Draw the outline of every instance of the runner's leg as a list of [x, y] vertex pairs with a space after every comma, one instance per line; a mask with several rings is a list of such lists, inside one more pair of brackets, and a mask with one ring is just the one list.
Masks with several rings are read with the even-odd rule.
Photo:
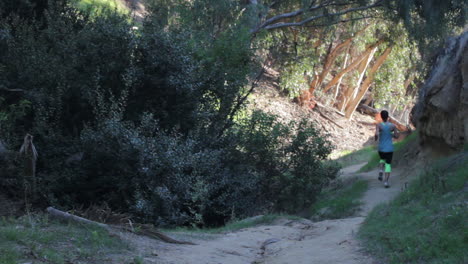
[[389, 180], [392, 168], [391, 169], [391, 164], [392, 160], [393, 152], [388, 152], [390, 153], [385, 153], [385, 187], [389, 188]]
[[382, 177], [384, 173], [384, 169], [385, 161], [383, 153], [379, 151], [379, 153], [378, 151], [380, 159], [379, 164], [379, 173], [378, 180], [381, 181], [382, 181]]

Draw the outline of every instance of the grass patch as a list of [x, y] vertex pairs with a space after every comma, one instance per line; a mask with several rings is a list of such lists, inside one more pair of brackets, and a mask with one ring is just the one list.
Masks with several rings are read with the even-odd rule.
[[38, 263], [108, 263], [108, 259], [104, 258], [109, 254], [116, 254], [123, 250], [127, 249], [127, 245], [118, 239], [110, 237], [107, 231], [98, 227], [90, 226], [80, 226], [72, 224], [65, 224], [53, 221], [49, 221], [47, 217], [43, 216], [29, 216], [18, 219], [0, 219], [0, 263], [5, 264], [11, 264], [31, 262]]
[[356, 151], [343, 151], [339, 153], [335, 154], [335, 156], [337, 156], [336, 160], [342, 167], [346, 167], [352, 165], [362, 163], [368, 161], [372, 156], [375, 152], [376, 150], [374, 146], [369, 146]]
[[177, 232], [198, 233], [217, 234], [231, 232], [243, 229], [257, 226], [262, 225], [266, 225], [270, 224], [279, 219], [284, 218], [292, 220], [298, 220], [303, 219], [298, 216], [278, 214], [266, 214], [268, 215], [263, 215], [249, 218], [230, 222], [225, 225], [221, 227], [213, 228], [196, 228], [182, 227], [178, 227], [174, 229], [167, 229], [163, 231], [170, 232]]
[[120, 14], [127, 14], [129, 13], [129, 9], [120, 1], [114, 0], [76, 0], [75, 4], [77, 8], [88, 13], [92, 15], [99, 15], [103, 13], [104, 12], [114, 11]]
[[318, 198], [317, 202], [310, 208], [310, 215], [317, 219], [337, 219], [347, 217], [354, 215], [362, 203], [360, 200], [365, 192], [368, 188], [368, 182], [363, 180], [355, 180], [346, 187], [340, 186], [331, 189], [325, 190]]
[[370, 252], [376, 255], [386, 263], [446, 263], [457, 264], [468, 263], [468, 253], [467, 249], [468, 243], [468, 206], [466, 202], [468, 198], [468, 193], [464, 189], [468, 179], [468, 153], [464, 157], [461, 163], [455, 165], [448, 160], [443, 161], [421, 174], [418, 179], [411, 183], [408, 189], [403, 192], [390, 204], [377, 206], [369, 215], [359, 232], [359, 236], [364, 242]]
[[[371, 155], [369, 160], [368, 163], [359, 170], [361, 172], [366, 172], [371, 170], [377, 168], [378, 164], [379, 164], [380, 158], [376, 149], [374, 149], [374, 151]], [[403, 147], [409, 143], [417, 139], [417, 132], [415, 131], [407, 137], [401, 141], [394, 143], [394, 156], [399, 154]]]

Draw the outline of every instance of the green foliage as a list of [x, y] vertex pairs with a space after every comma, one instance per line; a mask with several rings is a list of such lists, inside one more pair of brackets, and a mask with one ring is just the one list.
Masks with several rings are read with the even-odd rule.
[[84, 175], [77, 174], [69, 180], [67, 186], [62, 183], [58, 186], [63, 195], [74, 195], [77, 202], [82, 203], [91, 200], [101, 199], [114, 206], [120, 205], [121, 210], [130, 210], [147, 222], [152, 222], [159, 225], [220, 224], [234, 212], [242, 216], [253, 206], [256, 178], [247, 174], [237, 173], [226, 166], [223, 149], [209, 149], [193, 138], [184, 138], [177, 135], [169, 135], [159, 130], [155, 120], [146, 117], [138, 128], [117, 120], [108, 120], [95, 129], [84, 131], [81, 139], [85, 153], [90, 153], [84, 160], [80, 170]]
[[338, 219], [353, 216], [356, 212], [362, 203], [360, 200], [368, 188], [368, 182], [363, 180], [353, 180], [355, 181], [341, 182], [337, 185], [335, 184], [332, 188], [328, 188], [323, 191], [317, 199], [317, 202], [310, 208], [310, 215], [317, 219]]
[[466, 243], [468, 226], [466, 221], [468, 214], [466, 203], [467, 196], [466, 191], [463, 190], [468, 179], [467, 153], [465, 153], [426, 169], [410, 186], [388, 205], [382, 205], [375, 208], [367, 218], [358, 234], [372, 253], [389, 263], [465, 263], [468, 257], [466, 250]]
[[16, 103], [8, 104], [5, 99], [6, 98], [0, 97], [0, 132], [3, 136], [3, 137], [7, 139], [12, 137], [16, 133], [22, 130], [25, 128], [21, 121], [30, 113], [31, 109], [31, 102], [25, 99], [20, 100]]
[[434, 49], [443, 43], [447, 37], [453, 34], [460, 34], [464, 29], [468, 20], [468, 2], [461, 0], [449, 0], [445, 1], [429, 0], [425, 1], [403, 0], [397, 1], [388, 1], [387, 4], [390, 10], [396, 10], [396, 12], [386, 12], [386, 15], [395, 19], [399, 19], [404, 21], [405, 26], [409, 32], [410, 37], [418, 41], [421, 52], [427, 58], [431, 56]]
[[303, 74], [310, 70], [311, 66], [304, 63], [298, 63], [292, 65], [288, 67], [282, 72], [280, 80], [280, 85], [283, 90], [285, 90], [290, 98], [295, 98], [300, 96], [302, 90], [307, 90], [310, 84], [309, 79]]
[[105, 261], [105, 254], [115, 254], [125, 250], [127, 246], [121, 241], [114, 238], [110, 237], [107, 231], [100, 228], [89, 226], [79, 226], [63, 224], [51, 221], [42, 216], [27, 216], [20, 219], [0, 219], [0, 263], [22, 263], [32, 259], [47, 260], [46, 263], [64, 263], [80, 261]]
[[115, 11], [119, 13], [128, 13], [129, 11], [122, 1], [114, 0], [72, 0], [74, 1], [77, 8], [83, 11], [92, 15], [93, 16], [98, 16], [110, 11]]
[[[421, 58], [417, 45], [403, 28], [402, 24], [387, 23], [386, 29], [389, 35], [393, 37], [390, 45], [392, 45], [392, 51], [387, 58], [385, 62], [375, 76], [372, 91], [375, 108], [381, 108], [385, 106], [394, 105], [396, 110], [401, 110], [407, 105], [411, 105], [415, 101], [416, 90], [413, 86], [415, 82], [421, 80], [425, 65]], [[413, 82], [407, 87], [404, 86], [409, 79], [413, 79]]]
[[0, 17], [3, 18], [9, 16], [13, 14], [27, 20], [35, 20], [40, 21], [43, 17], [47, 9], [51, 6], [57, 6], [64, 5], [67, 0], [58, 0], [54, 1], [46, 0], [4, 0], [0, 2]]
[[[9, 149], [18, 149], [26, 132], [32, 133], [39, 156], [37, 170], [37, 194], [32, 203], [39, 206], [54, 205], [66, 208], [105, 202], [114, 210], [130, 212], [139, 220], [160, 225], [212, 226], [267, 210], [294, 211], [311, 203], [324, 184], [336, 174], [337, 166], [323, 164], [331, 149], [330, 142], [309, 122], [283, 125], [273, 117], [258, 113], [244, 119], [238, 118], [249, 89], [247, 83], [255, 67], [248, 29], [245, 25], [250, 17], [238, 14], [240, 4], [230, 1], [191, 1], [167, 6], [167, 19], [163, 21], [156, 14], [150, 15], [140, 30], [133, 30], [127, 15], [113, 12], [100, 15], [87, 13], [72, 6], [55, 6], [47, 9], [40, 23], [12, 17], [1, 20], [0, 45], [0, 81], [3, 89], [23, 91], [12, 93], [2, 89], [1, 117], [9, 123], [1, 128]], [[24, 192], [20, 161], [12, 154], [2, 157], [0, 188], [17, 197]], [[207, 14], [213, 14], [214, 25], [205, 20]], [[193, 16], [200, 14], [205, 19], [192, 21]]]
[[327, 140], [325, 135], [321, 134], [310, 121], [304, 120], [298, 123], [292, 122], [288, 124], [284, 124], [278, 121], [277, 117], [260, 112], [254, 112], [251, 117], [243, 123], [237, 136], [241, 138], [243, 164], [252, 164], [261, 174], [259, 187], [262, 195], [261, 199], [272, 201], [277, 209], [289, 212], [294, 212], [309, 205], [313, 202], [323, 186], [336, 176], [339, 168], [336, 164], [323, 162], [332, 150], [331, 143]]

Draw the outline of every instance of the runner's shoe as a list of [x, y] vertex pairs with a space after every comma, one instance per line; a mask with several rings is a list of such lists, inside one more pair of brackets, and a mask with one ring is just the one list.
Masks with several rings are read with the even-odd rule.
[[383, 172], [379, 172], [378, 180], [381, 181], [382, 181], [383, 177]]
[[386, 181], [384, 184], [385, 188], [389, 188], [390, 186], [388, 182]]

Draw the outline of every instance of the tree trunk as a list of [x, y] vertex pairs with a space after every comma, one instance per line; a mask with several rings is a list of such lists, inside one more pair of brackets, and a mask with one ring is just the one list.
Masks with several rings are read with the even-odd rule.
[[364, 103], [365, 105], [369, 105], [369, 107], [373, 99], [373, 95], [371, 93], [367, 99], [366, 99]]
[[312, 94], [315, 89], [316, 89], [321, 86], [324, 80], [328, 74], [331, 70], [334, 62], [339, 54], [342, 50], [344, 48], [349, 46], [356, 36], [360, 35], [362, 33], [366, 30], [368, 26], [365, 26], [364, 28], [357, 32], [352, 36], [336, 46], [333, 50], [329, 51], [326, 57], [322, 72], [321, 73], [318, 77], [314, 79], [311, 84], [309, 90]]
[[[335, 92], [331, 104], [333, 106], [338, 96], [341, 84], [342, 78], [343, 77], [341, 77], [338, 82], [336, 86]], [[342, 69], [346, 68], [348, 59], [349, 57], [349, 50], [351, 45], [348, 45], [346, 52], [345, 59], [343, 63]]]
[[359, 77], [354, 88], [349, 87], [345, 94], [344, 95], [344, 99], [342, 102], [340, 110], [343, 111], [350, 101], [353, 101], [357, 95], [358, 92], [367, 69], [371, 60], [372, 60], [375, 53], [377, 49], [377, 47], [376, 47], [365, 57], [367, 58], [363, 59], [359, 66], [358, 70], [360, 73]]
[[375, 43], [375, 44], [371, 45], [357, 58], [344, 69], [339, 73], [327, 84], [323, 90], [323, 93], [325, 93], [332, 87], [337, 84], [337, 83], [342, 76], [354, 69], [372, 52], [374, 48], [379, 46], [383, 41], [384, 40], [380, 40]]
[[357, 106], [368, 89], [372, 83], [376, 72], [386, 60], [392, 49], [392, 46], [388, 46], [381, 56], [379, 57], [370, 70], [367, 77], [364, 81], [356, 97], [347, 105], [345, 115], [348, 119], [351, 118]]

